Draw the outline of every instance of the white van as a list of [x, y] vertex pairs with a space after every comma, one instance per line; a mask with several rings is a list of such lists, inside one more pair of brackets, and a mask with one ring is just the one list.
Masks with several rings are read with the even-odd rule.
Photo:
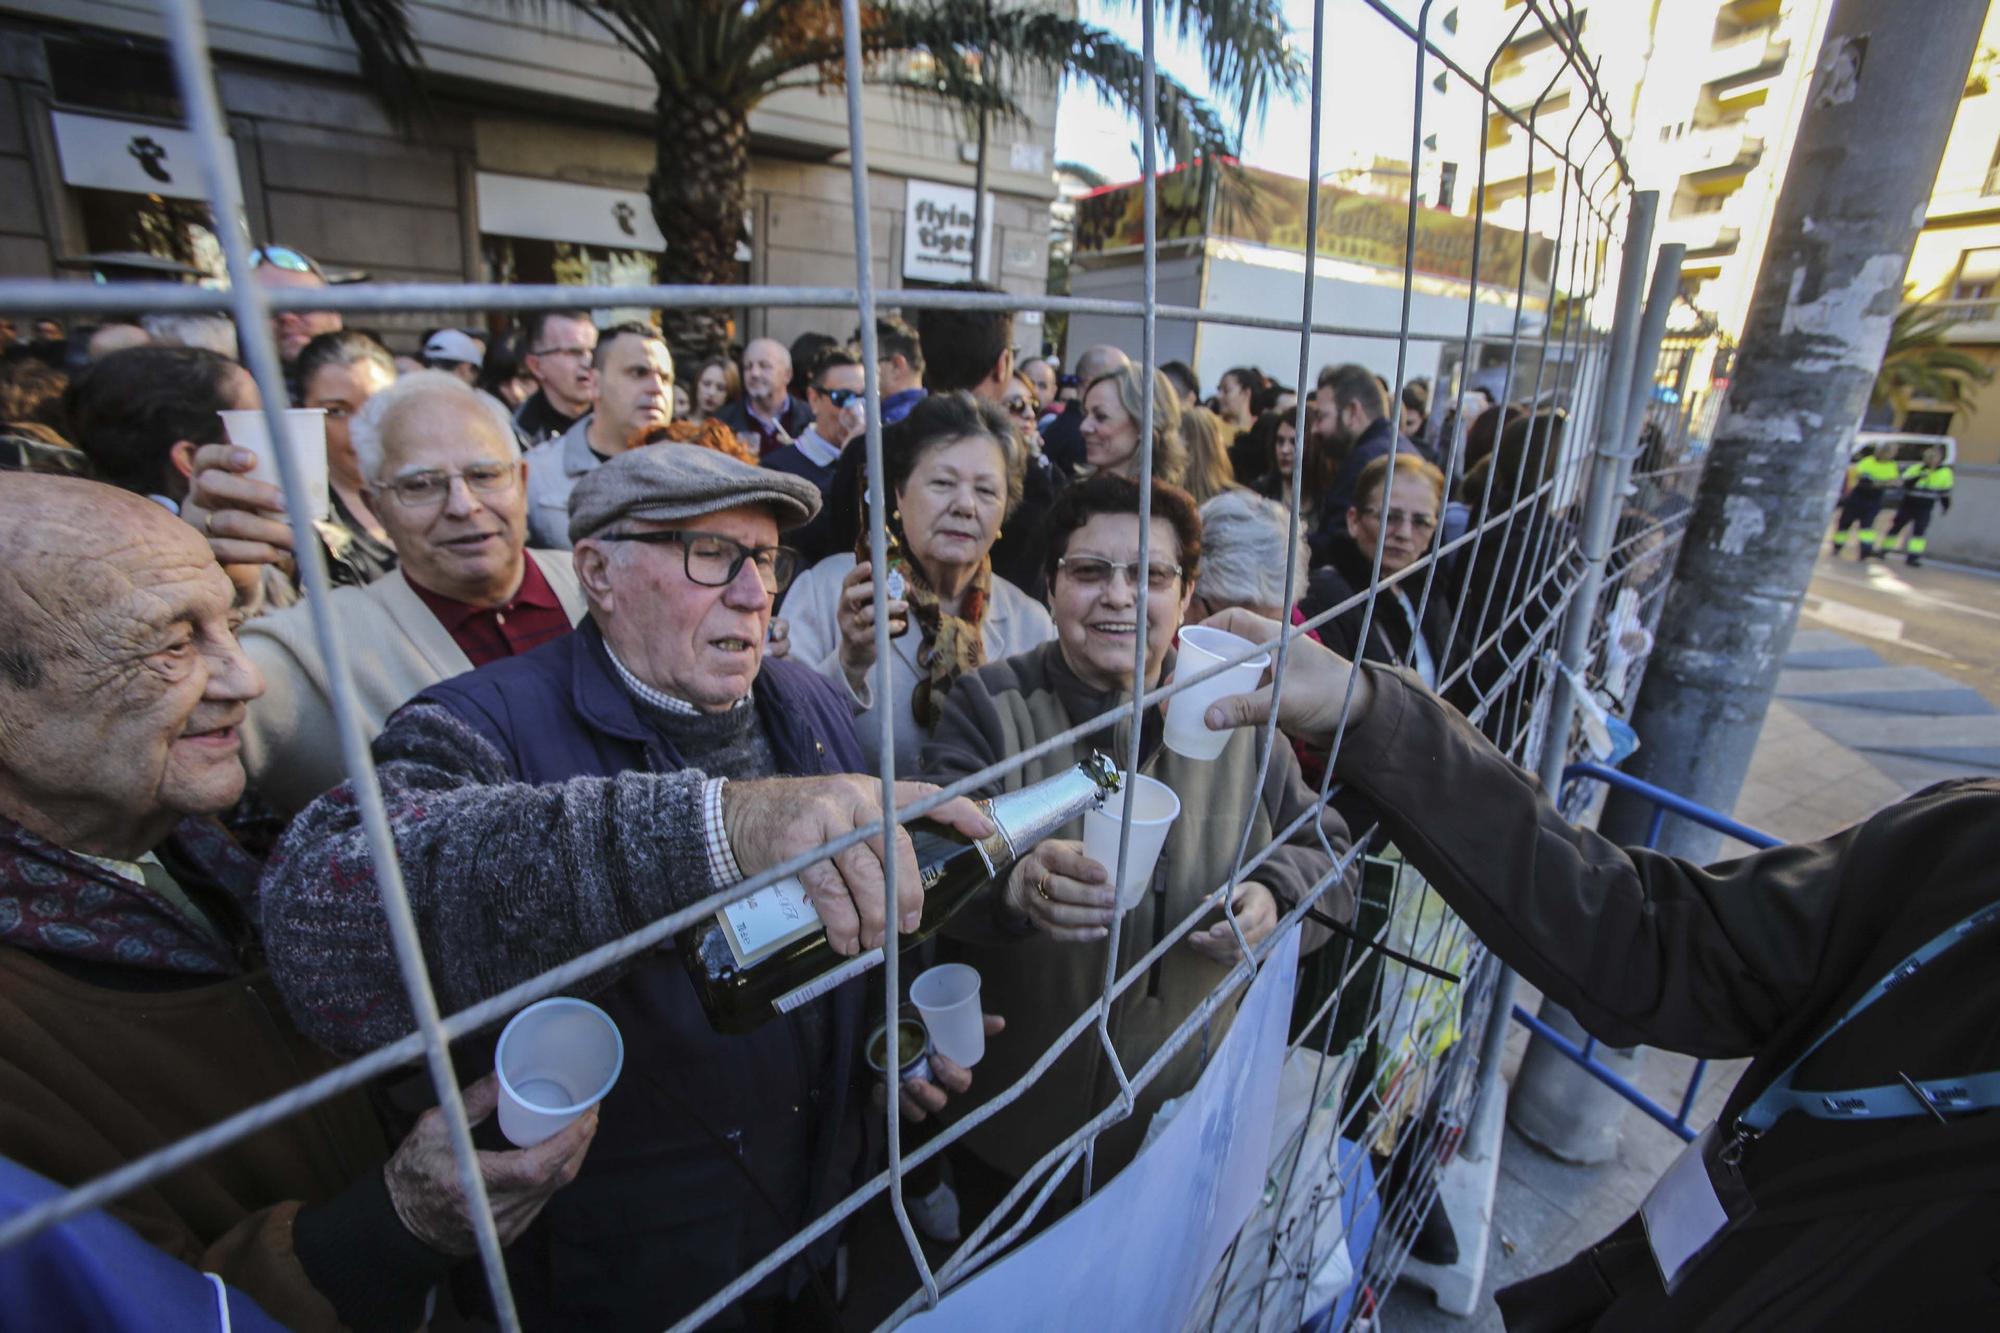
[[1903, 467], [1923, 461], [1925, 453], [1934, 446], [1944, 451], [1944, 466], [1954, 466], [1956, 457], [1956, 439], [1948, 436], [1884, 432], [1857, 432], [1850, 453], [1850, 462], [1859, 458], [1864, 448], [1873, 447], [1877, 457], [1891, 460]]

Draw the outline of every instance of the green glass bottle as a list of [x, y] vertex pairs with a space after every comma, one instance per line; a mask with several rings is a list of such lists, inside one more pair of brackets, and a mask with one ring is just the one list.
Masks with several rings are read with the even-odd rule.
[[[740, 1034], [814, 999], [883, 961], [880, 946], [851, 958], [835, 953], [800, 882], [788, 877], [722, 910], [709, 922], [680, 934], [683, 960], [711, 1025], [720, 1033]], [[977, 841], [925, 818], [907, 823], [924, 889], [924, 910], [918, 931], [894, 936], [899, 948], [907, 950], [929, 938], [1036, 844], [1120, 788], [1120, 772], [1108, 757], [1096, 752], [1071, 769], [1041, 782], [980, 803], [997, 828], [992, 835]]]

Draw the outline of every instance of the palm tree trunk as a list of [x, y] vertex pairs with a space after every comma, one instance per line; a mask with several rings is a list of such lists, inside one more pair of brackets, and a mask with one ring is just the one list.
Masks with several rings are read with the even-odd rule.
[[[747, 109], [698, 93], [661, 97], [657, 107], [656, 165], [648, 184], [648, 197], [667, 248], [659, 265], [662, 283], [731, 286], [738, 282], [737, 246], [743, 238], [748, 162]], [[718, 307], [664, 311], [664, 329], [678, 365], [692, 366], [707, 356], [727, 352], [729, 309]]]

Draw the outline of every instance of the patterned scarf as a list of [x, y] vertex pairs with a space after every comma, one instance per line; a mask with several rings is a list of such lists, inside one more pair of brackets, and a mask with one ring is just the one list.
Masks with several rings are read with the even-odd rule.
[[[0, 940], [30, 952], [182, 974], [232, 976], [243, 970], [236, 952], [191, 920], [163, 894], [104, 865], [46, 841], [10, 821], [0, 817]], [[214, 820], [188, 819], [178, 825], [169, 839], [174, 858], [211, 878], [246, 908], [253, 903], [259, 867]]]
[[[949, 613], [918, 562], [907, 554], [899, 514], [892, 513], [887, 529], [887, 550], [892, 577], [900, 572], [904, 584], [900, 599], [907, 601], [920, 635], [916, 658], [919, 675], [912, 697], [912, 714], [925, 733], [934, 726], [952, 683], [962, 674], [986, 664], [982, 625], [991, 594], [992, 573], [990, 557], [985, 558], [961, 594], [958, 614]], [[864, 523], [857, 545], [857, 560], [869, 560], [869, 536]], [[892, 585], [891, 600], [897, 599]]]

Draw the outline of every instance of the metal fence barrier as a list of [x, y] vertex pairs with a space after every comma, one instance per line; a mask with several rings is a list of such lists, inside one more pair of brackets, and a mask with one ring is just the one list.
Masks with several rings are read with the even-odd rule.
[[[1527, 0], [1481, 70], [1468, 69], [1437, 43], [1431, 0], [1410, 21], [1380, 0], [1368, 8], [1411, 43], [1415, 70], [1400, 318], [1394, 328], [1323, 320], [1308, 266], [1299, 317], [1222, 314], [1157, 302], [1155, 6], [1139, 6], [1144, 58], [1144, 285], [1140, 301], [877, 288], [872, 278], [859, 0], [841, 0], [854, 215], [855, 286], [710, 288], [381, 285], [318, 292], [268, 292], [251, 279], [239, 185], [229, 161], [199, 0], [162, 0], [174, 63], [231, 279], [230, 289], [0, 281], [0, 306], [66, 310], [228, 310], [277, 439], [286, 392], [268, 321], [280, 309], [525, 311], [583, 306], [790, 306], [859, 311], [866, 387], [869, 494], [873, 514], [886, 513], [874, 317], [882, 307], [1066, 311], [1138, 316], [1143, 331], [1137, 360], [1151, 378], [1158, 320], [1297, 332], [1299, 386], [1311, 384], [1310, 334], [1331, 333], [1395, 342], [1395, 385], [1408, 375], [1426, 87], [1438, 73], [1476, 92], [1480, 138], [1461, 366], [1499, 372], [1499, 400], [1536, 406], [1527, 449], [1486, 466], [1459, 533], [1438, 527], [1424, 556], [1386, 579], [1378, 543], [1369, 589], [1262, 644], [1281, 683], [1294, 640], [1359, 609], [1364, 643], [1384, 595], [1407, 599], [1413, 623], [1457, 586], [1437, 688], [1464, 692], [1468, 716], [1517, 762], [1559, 775], [1574, 756], [1572, 676], [1628, 700], [1644, 667], [1643, 640], [1658, 616], [1703, 459], [1692, 433], [1691, 350], [1667, 370], [1653, 365], [1662, 334], [1640, 330], [1654, 196], [1635, 195], [1569, 0]], [[1131, 969], [1117, 970], [1119, 925], [1111, 926], [1101, 993], [1017, 1082], [916, 1150], [906, 1153], [892, 1085], [884, 1114], [887, 1166], [674, 1325], [698, 1328], [871, 1201], [886, 1195], [919, 1283], [891, 1323], [932, 1305], [1022, 1235], [1071, 1172], [1088, 1193], [1097, 1136], [1133, 1112], [1138, 1092], [1255, 977], [1270, 946], [1251, 949], [1234, 914], [1233, 889], [1338, 794], [1333, 765], [1347, 730], [1348, 696], [1312, 810], [1259, 846], [1247, 815], [1228, 876]], [[1393, 1283], [1435, 1193], [1438, 1171], [1476, 1117], [1498, 1114], [1498, 1048], [1510, 1011], [1511, 978], [1413, 874], [1371, 869], [1382, 888], [1360, 939], [1337, 937], [1314, 963], [1336, 979], [1316, 1012], [1300, 1023], [1289, 1054], [1312, 1065], [1312, 1102], [1336, 1104], [1330, 1123], [1308, 1117], [1289, 1142], [1273, 1199], [1281, 1218], [1296, 1196], [1318, 1207], [1364, 1192], [1381, 1213], [1372, 1246], [1355, 1259], [1347, 1321]], [[422, 1058], [443, 1111], [500, 1326], [520, 1327], [449, 1054], [450, 1043], [646, 950], [819, 857], [881, 832], [881, 825], [838, 839], [453, 1015], [439, 1012], [395, 855], [351, 677], [355, 646], [332, 633], [327, 574], [315, 543], [299, 543], [300, 574], [328, 670], [346, 770], [356, 792], [416, 1030], [408, 1036], [19, 1215], [0, 1227], [0, 1249], [126, 1194], [264, 1127]], [[1026, 1094], [1077, 1042], [1101, 1046], [1121, 1090], [1114, 1102], [1072, 1129], [942, 1264], [932, 1267], [904, 1209], [904, 1177]], [[1230, 923], [1242, 958], [1143, 1068], [1125, 1068], [1109, 1032], [1112, 1002], [1212, 909]], [[1513, 324], [1502, 340], [1475, 328], [1487, 234], [1488, 116], [1525, 130], [1528, 181], [1553, 172], [1553, 191], [1524, 196], [1519, 230], [1551, 241], [1549, 274], [1537, 282], [1524, 245], [1510, 288]], [[921, 801], [896, 809], [892, 709], [879, 709], [882, 805], [901, 823], [1117, 720], [1133, 723], [1126, 768], [1137, 767], [1141, 715], [1200, 676], [1156, 688]], [[1203, 1323], [1235, 1326], [1222, 1298], [1233, 1279], [1249, 1281], [1260, 1317], [1267, 1301], [1304, 1300], [1295, 1275], [1314, 1270], [1322, 1230], [1309, 1228], [1301, 1247], [1272, 1238], [1233, 1245]], [[1497, 66], [1524, 38], [1547, 38], [1563, 60], [1531, 105], [1507, 106], [1493, 95]], [[1319, 180], [1327, 14], [1319, 9], [1311, 36], [1309, 179]], [[1360, 865], [1369, 829], [1359, 829], [1332, 869], [1284, 918], [1274, 940]], [[876, 581], [874, 690], [890, 698], [887, 587]], [[1584, 92], [1557, 140], [1544, 126], [1544, 105], [1564, 78]], [[1467, 420], [1439, 443], [1449, 496], [1465, 478]], [[279, 459], [289, 512], [307, 513], [304, 477], [287, 454]], [[1399, 1166], [1403, 1186], [1362, 1185], [1368, 1151]], [[1141, 566], [1148, 561], [1151, 445], [1141, 455]], [[889, 949], [880, 977], [889, 1013], [902, 994], [898, 955]], [[1281, 744], [1273, 709], [1259, 736], [1260, 776]], [[1302, 538], [1302, 469], [1295, 469], [1289, 499], [1291, 539]], [[1144, 677], [1147, 587], [1140, 579], [1136, 660]], [[1307, 191], [1306, 236], [1319, 232], [1319, 192]], [[1389, 982], [1372, 943], [1404, 959]], [[888, 921], [899, 918], [893, 862], [887, 872]], [[870, 557], [883, 567], [886, 535], [876, 523]], [[1295, 428], [1306, 439], [1310, 396], [1302, 393]], [[1149, 394], [1139, 438], [1153, 438]], [[1286, 573], [1287, 605], [1303, 592]], [[1349, 1016], [1336, 1049], [1336, 1010]], [[1672, 402], [1654, 390], [1678, 382]]]

